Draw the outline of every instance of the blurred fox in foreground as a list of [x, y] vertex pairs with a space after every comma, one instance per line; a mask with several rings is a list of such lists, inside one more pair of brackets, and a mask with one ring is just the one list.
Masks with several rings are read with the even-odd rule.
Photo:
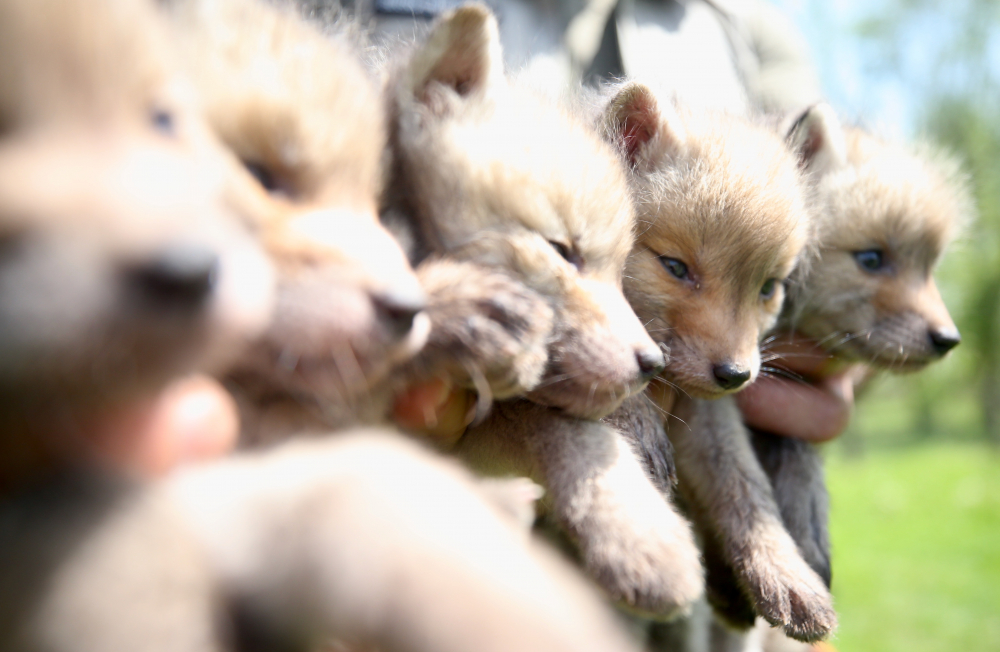
[[[26, 479], [0, 499], [0, 649], [21, 651], [62, 650], [108, 652], [144, 650], [313, 649], [334, 635], [361, 649], [404, 650], [629, 650], [627, 643], [589, 590], [544, 552], [524, 540], [523, 525], [512, 521], [466, 473], [393, 435], [358, 433], [189, 468], [151, 487], [94, 464], [72, 445], [46, 481]], [[219, 369], [265, 326], [270, 308], [270, 267], [236, 216], [243, 217], [266, 245], [265, 229], [247, 209], [234, 162], [210, 139], [197, 114], [156, 95], [160, 83], [173, 78], [154, 15], [139, 1], [36, 0], [0, 4], [0, 76], [5, 90], [0, 165], [13, 183], [0, 185], [0, 217], [13, 247], [0, 268], [4, 308], [0, 347], [32, 343], [26, 363], [5, 368], [3, 380], [58, 413], [23, 436], [26, 451], [44, 434], [43, 450], [73, 442], [81, 430], [60, 418], [150, 392], [189, 367]], [[38, 416], [33, 402], [4, 404], [5, 422], [20, 426]], [[80, 304], [55, 290], [71, 282], [89, 293]], [[27, 462], [23, 454], [10, 462], [13, 469]], [[46, 325], [52, 314], [69, 323]]]
[[168, 7], [190, 73], [202, 97], [209, 123], [243, 167], [239, 199], [257, 223], [262, 243], [274, 262], [279, 277], [275, 317], [266, 332], [229, 374], [229, 387], [237, 397], [243, 414], [243, 445], [258, 445], [294, 434], [384, 421], [391, 395], [390, 371], [420, 350], [428, 335], [424, 294], [397, 241], [380, 225], [376, 214], [386, 130], [381, 99], [342, 34], [325, 35], [298, 17], [291, 8], [275, 8], [253, 0], [175, 0]]
[[171, 379], [194, 370], [221, 371], [264, 328], [270, 316], [273, 278], [269, 264], [242, 216], [225, 198], [232, 168], [203, 122], [191, 91], [176, 72], [150, 6], [133, 1], [11, 0], [0, 4], [0, 215], [4, 246], [0, 269], [0, 418], [3, 428], [0, 515], [0, 650], [79, 650], [206, 649], [215, 635], [214, 590], [199, 550], [171, 510], [152, 502], [123, 475], [105, 467], [93, 422], [112, 411], [128, 410], [156, 395]]

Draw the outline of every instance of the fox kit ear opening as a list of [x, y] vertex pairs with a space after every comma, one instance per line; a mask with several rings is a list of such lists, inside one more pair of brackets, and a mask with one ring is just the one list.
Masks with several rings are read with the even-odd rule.
[[462, 97], [482, 92], [503, 80], [503, 61], [496, 19], [487, 7], [475, 4], [462, 7], [443, 16], [433, 30], [427, 41], [410, 61], [410, 90], [417, 100], [439, 111], [443, 109], [440, 99], [441, 86]]
[[636, 165], [639, 153], [643, 148], [657, 133], [660, 120], [660, 112], [655, 98], [649, 88], [644, 85], [636, 83], [628, 83], [619, 90], [607, 107], [604, 118], [604, 133], [606, 139], [617, 147], [631, 167]]
[[630, 167], [646, 167], [646, 163], [652, 163], [655, 156], [649, 145], [656, 140], [666, 150], [677, 149], [685, 139], [678, 120], [671, 118], [670, 106], [662, 111], [651, 89], [641, 83], [629, 82], [620, 88], [613, 97], [605, 110], [603, 121], [604, 139], [616, 146]]
[[794, 122], [785, 137], [790, 148], [798, 155], [801, 167], [807, 171], [822, 175], [847, 165], [846, 138], [842, 127], [832, 107], [824, 102], [808, 107]]

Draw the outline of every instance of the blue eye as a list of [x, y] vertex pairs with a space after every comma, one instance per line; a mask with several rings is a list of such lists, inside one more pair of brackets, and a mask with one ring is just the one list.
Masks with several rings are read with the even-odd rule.
[[160, 109], [153, 109], [150, 115], [150, 120], [154, 128], [161, 133], [172, 137], [175, 133], [175, 128], [173, 115], [168, 111]]
[[761, 297], [766, 300], [773, 298], [774, 297], [777, 284], [777, 279], [772, 278], [765, 281], [761, 288], [760, 293]]
[[674, 277], [681, 280], [687, 280], [689, 277], [689, 271], [685, 263], [677, 259], [664, 256], [660, 256], [659, 259], [664, 268]]
[[858, 265], [864, 270], [870, 272], [876, 272], [881, 270], [886, 266], [882, 250], [876, 249], [854, 252], [853, 255]]

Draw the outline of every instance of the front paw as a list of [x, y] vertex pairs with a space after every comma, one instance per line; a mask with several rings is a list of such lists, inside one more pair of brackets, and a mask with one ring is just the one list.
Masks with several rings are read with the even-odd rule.
[[587, 572], [606, 592], [612, 599], [628, 610], [645, 618], [666, 620], [686, 611], [704, 593], [704, 580], [697, 552], [688, 546], [687, 542], [658, 540], [657, 536], [645, 541], [632, 541], [630, 546], [623, 541], [618, 545], [596, 547], [584, 553], [584, 564]]
[[425, 263], [417, 271], [428, 297], [427, 311], [432, 323], [430, 338], [419, 359], [424, 368], [447, 369], [450, 375], [481, 391], [485, 382], [494, 399], [502, 399], [525, 393], [539, 383], [548, 361], [548, 345], [553, 328], [554, 318], [552, 309], [543, 297], [504, 273], [470, 264], [451, 261], [436, 260]]
[[758, 540], [759, 545], [736, 557], [736, 571], [744, 583], [755, 603], [759, 614], [772, 625], [781, 626], [787, 635], [798, 640], [808, 642], [819, 640], [830, 634], [837, 627], [837, 619], [832, 602], [832, 598], [824, 582], [801, 557], [790, 540], [784, 545]]
[[752, 441], [756, 455], [768, 477], [786, 529], [796, 543], [803, 558], [820, 576], [829, 588], [831, 579], [830, 547], [828, 529], [828, 496], [825, 484], [821, 458], [812, 444], [795, 439], [752, 430]]

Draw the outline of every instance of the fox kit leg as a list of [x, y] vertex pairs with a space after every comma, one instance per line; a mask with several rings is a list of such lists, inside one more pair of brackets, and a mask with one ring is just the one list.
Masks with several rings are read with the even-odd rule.
[[212, 575], [198, 545], [187, 533], [169, 504], [129, 482], [116, 480], [104, 474], [82, 472], [65, 476], [0, 501], [0, 627], [0, 649], [9, 652], [174, 652], [221, 652], [229, 648], [219, 621]]
[[548, 345], [553, 327], [553, 312], [545, 298], [505, 273], [470, 263], [430, 258], [419, 266], [417, 274], [428, 297], [426, 311], [432, 325], [427, 344], [409, 365], [412, 375], [423, 377], [447, 376], [470, 388], [489, 391], [492, 398], [503, 399], [527, 392], [539, 383], [548, 361]]
[[615, 428], [603, 423], [576, 419], [554, 410], [524, 401], [498, 403], [487, 421], [469, 431], [459, 444], [458, 453], [480, 471], [502, 475], [527, 475], [544, 486], [547, 493], [541, 504], [576, 545], [586, 572], [600, 584], [611, 597], [630, 609], [654, 617], [670, 616], [683, 609], [702, 593], [703, 583], [698, 553], [688, 525], [650, 480], [629, 444]]
[[224, 590], [236, 599], [247, 622], [255, 624], [256, 641], [293, 642], [282, 649], [312, 649], [332, 635], [352, 649], [372, 647], [387, 652], [627, 652], [633, 649], [609, 612], [588, 586], [550, 552], [525, 539], [524, 530], [506, 510], [487, 501], [468, 472], [402, 438], [370, 431], [290, 444], [263, 454], [247, 454], [177, 474], [166, 488], [207, 548], [210, 562], [219, 573]]
[[[769, 479], [785, 527], [798, 546], [800, 554], [829, 587], [831, 578], [830, 549], [828, 529], [828, 496], [824, 480], [821, 460], [814, 446], [799, 440], [751, 430], [751, 440], [757, 457]], [[743, 593], [734, 571], [715, 536], [709, 533], [702, 544], [706, 568], [706, 583], [712, 604], [719, 616], [732, 625], [744, 629], [752, 627], [756, 614], [753, 605]]]
[[785, 526], [798, 545], [800, 553], [829, 587], [831, 579], [830, 545], [828, 527], [829, 500], [825, 482], [821, 459], [814, 445], [793, 438], [783, 437], [751, 429], [752, 442], [758, 459], [769, 478]]
[[829, 634], [837, 624], [831, 597], [824, 582], [801, 556], [795, 542], [786, 531], [768, 479], [757, 460], [734, 403], [729, 398], [703, 402], [682, 397], [674, 407], [678, 420], [672, 420], [668, 431], [675, 450], [680, 486], [694, 518], [706, 532], [706, 538], [715, 537], [725, 560], [732, 566], [742, 586], [752, 598], [760, 615], [773, 624], [782, 626], [788, 635], [801, 640], [816, 640]]

